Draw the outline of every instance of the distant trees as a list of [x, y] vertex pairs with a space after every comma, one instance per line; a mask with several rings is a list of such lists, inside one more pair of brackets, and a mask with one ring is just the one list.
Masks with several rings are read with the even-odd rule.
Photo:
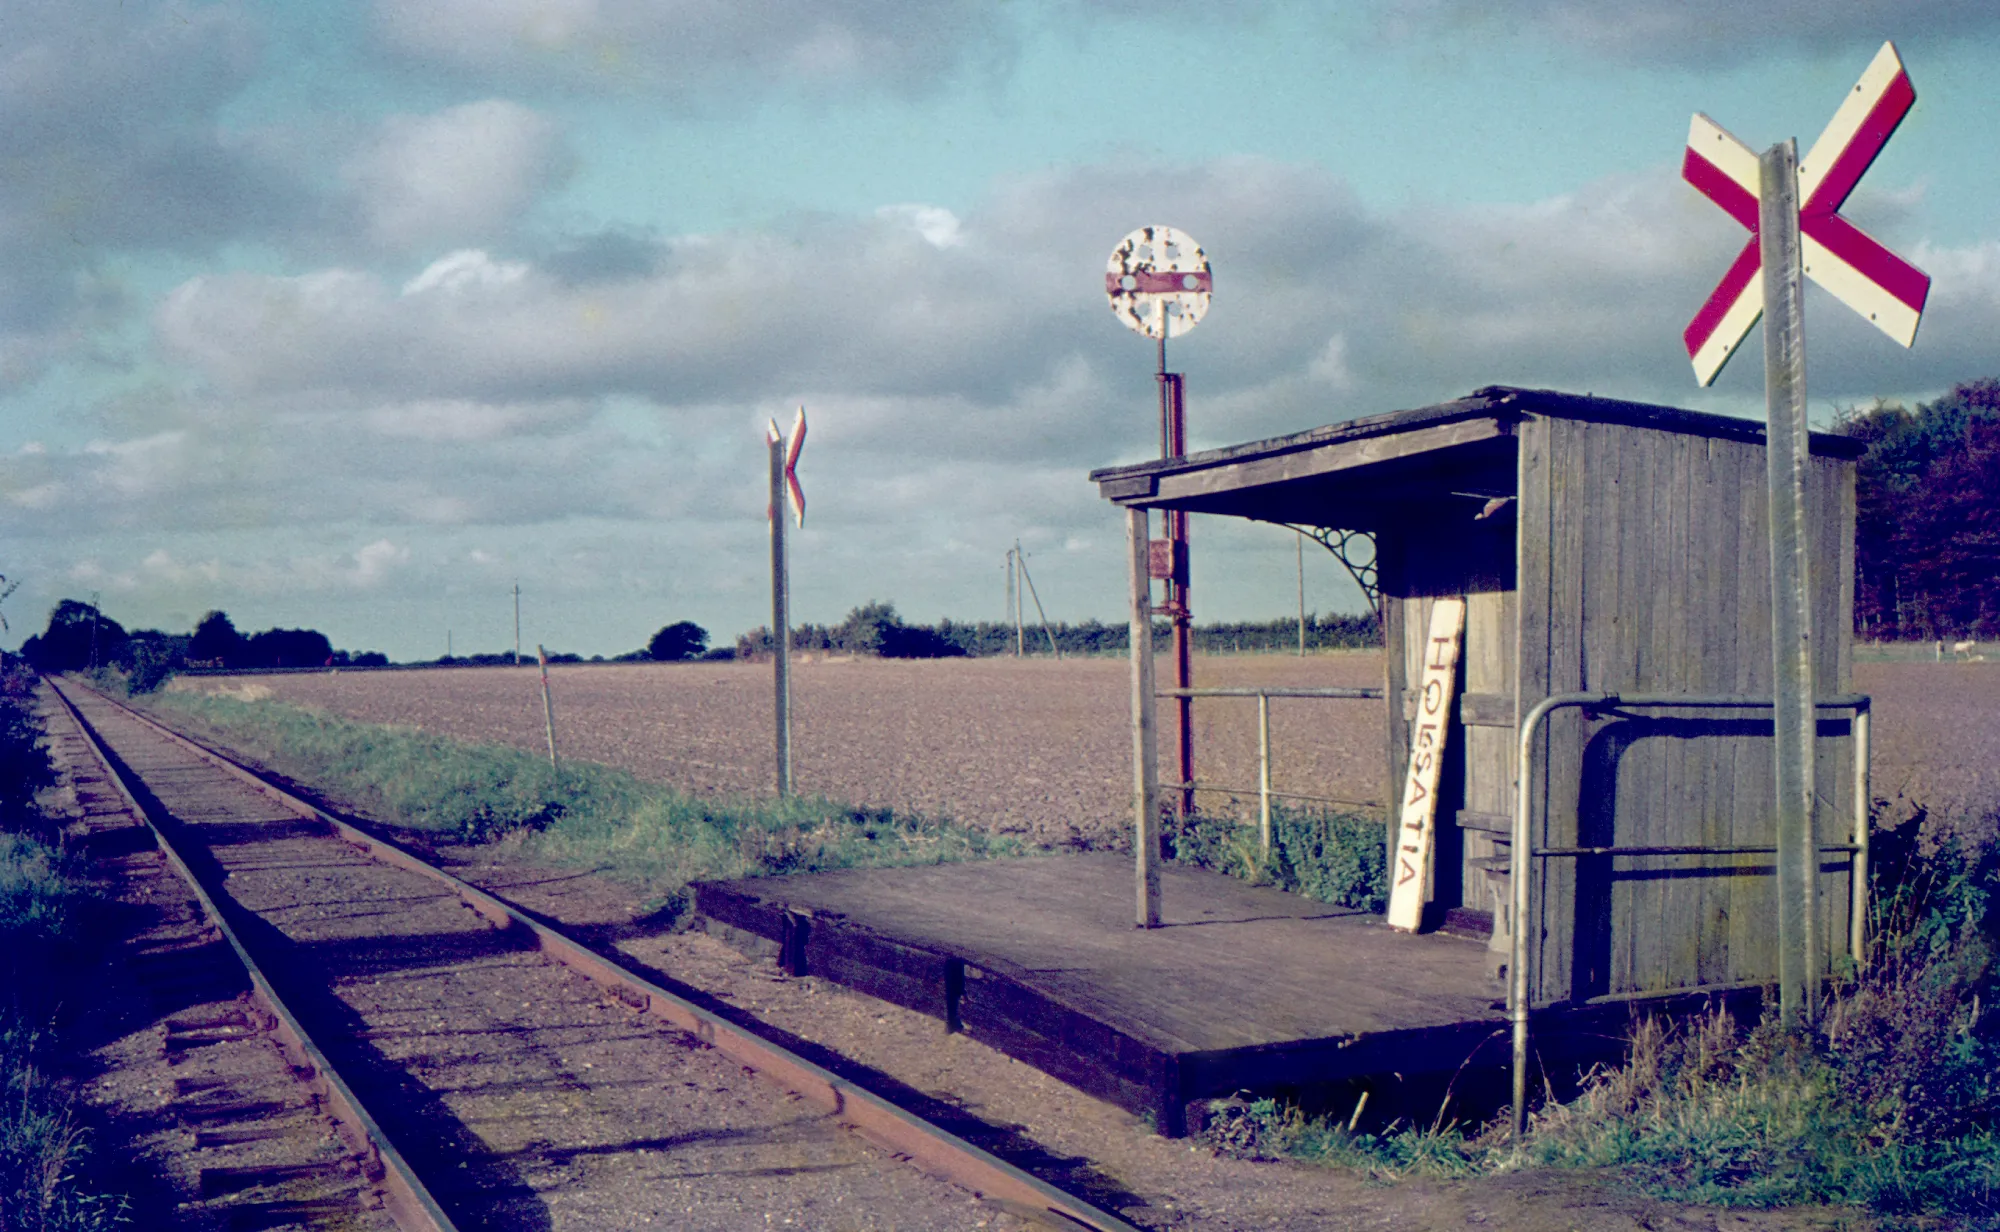
[[[1016, 646], [1016, 630], [1012, 623], [939, 621], [935, 626], [906, 624], [891, 604], [870, 600], [834, 626], [806, 624], [794, 628], [792, 646], [797, 650], [834, 652], [892, 658], [932, 658], [1012, 654]], [[1128, 627], [1087, 620], [1079, 623], [1051, 622], [1046, 636], [1038, 625], [1027, 628], [1024, 649], [1031, 654], [1045, 654], [1051, 638], [1064, 655], [1124, 654], [1128, 644]], [[1206, 652], [1295, 649], [1298, 643], [1298, 620], [1281, 618], [1269, 621], [1196, 625], [1195, 646]], [[1380, 626], [1374, 615], [1312, 615], [1307, 616], [1307, 649], [1381, 646]], [[774, 648], [770, 629], [761, 627], [737, 638], [736, 654], [744, 658], [769, 656]], [[1155, 622], [1155, 639], [1167, 639], [1171, 629], [1165, 622]]]
[[691, 621], [680, 621], [661, 628], [648, 643], [646, 657], [658, 661], [683, 661], [702, 657], [706, 652], [709, 640], [709, 632]]
[[48, 629], [24, 642], [21, 653], [39, 670], [52, 673], [112, 667], [125, 675], [127, 687], [139, 692], [150, 691], [176, 672], [189, 668], [244, 669], [387, 665], [387, 657], [379, 652], [352, 653], [334, 649], [326, 635], [313, 630], [272, 628], [245, 637], [222, 610], [208, 611], [190, 634], [172, 634], [154, 630], [128, 631], [88, 603], [66, 598], [51, 613]]
[[224, 612], [211, 609], [196, 623], [186, 654], [191, 667], [243, 667], [247, 652], [247, 641]]
[[129, 636], [119, 623], [103, 616], [96, 606], [73, 599], [64, 599], [52, 610], [46, 630], [23, 643], [22, 654], [39, 671], [54, 673], [85, 670], [111, 664], [124, 649]]
[[1912, 409], [1884, 402], [1845, 414], [1835, 430], [1868, 444], [1857, 474], [1855, 629], [1860, 636], [1881, 640], [2000, 636], [2000, 381], [1990, 378], [1959, 385], [1938, 400]]
[[246, 641], [244, 667], [312, 667], [333, 665], [334, 653], [329, 638], [315, 630], [274, 628], [251, 635]]

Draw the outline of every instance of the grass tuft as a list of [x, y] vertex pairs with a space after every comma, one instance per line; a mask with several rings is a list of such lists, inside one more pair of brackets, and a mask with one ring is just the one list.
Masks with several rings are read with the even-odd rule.
[[718, 799], [699, 797], [600, 764], [571, 762], [553, 770], [545, 758], [510, 747], [466, 744], [411, 728], [363, 724], [280, 702], [191, 693], [165, 693], [147, 698], [147, 707], [180, 725], [202, 732], [288, 776], [318, 785], [389, 822], [474, 843], [504, 840], [527, 858], [598, 871], [639, 888], [674, 916], [686, 908], [689, 881], [864, 867], [927, 864], [1027, 852], [1024, 844], [940, 818], [853, 806], [820, 798]]

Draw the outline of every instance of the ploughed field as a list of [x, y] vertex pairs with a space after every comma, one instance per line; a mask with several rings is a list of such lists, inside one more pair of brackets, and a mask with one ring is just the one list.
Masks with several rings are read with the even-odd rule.
[[[1129, 669], [1124, 659], [865, 660], [816, 657], [795, 663], [793, 728], [795, 789], [862, 804], [939, 814], [1042, 842], [1114, 842], [1126, 832], [1130, 811]], [[560, 665], [550, 668], [560, 755], [601, 762], [695, 792], [736, 795], [772, 792], [772, 671], [767, 663]], [[2000, 809], [2000, 664], [1880, 662], [1856, 665], [1855, 688], [1876, 698], [1875, 794], [1986, 818]], [[509, 667], [184, 679], [180, 686], [289, 701], [367, 722], [408, 724], [455, 738], [543, 749], [545, 738], [537, 669]], [[1272, 701], [1274, 790], [1363, 802], [1384, 798], [1385, 735], [1380, 701], [1281, 699]], [[1380, 686], [1384, 672], [1378, 651], [1310, 655], [1197, 656], [1196, 685]], [[1255, 699], [1205, 699], [1195, 702], [1196, 778], [1246, 788], [1242, 807], [1254, 811], [1257, 774]], [[1171, 702], [1159, 709], [1162, 778], [1174, 775]], [[1226, 798], [1204, 794], [1204, 806], [1219, 808]]]

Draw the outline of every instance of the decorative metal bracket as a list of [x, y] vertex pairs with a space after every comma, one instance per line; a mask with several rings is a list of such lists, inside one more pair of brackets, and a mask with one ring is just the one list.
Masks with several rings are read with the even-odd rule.
[[[1377, 563], [1377, 544], [1372, 532], [1286, 523], [1279, 523], [1320, 543], [1340, 563], [1363, 593], [1377, 619], [1381, 619], [1381, 596]], [[1366, 559], [1359, 559], [1356, 546], [1366, 544]]]

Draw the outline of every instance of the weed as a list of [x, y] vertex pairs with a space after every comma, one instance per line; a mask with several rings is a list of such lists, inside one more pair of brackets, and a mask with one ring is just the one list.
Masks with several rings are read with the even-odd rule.
[[1264, 852], [1255, 829], [1227, 817], [1197, 813], [1185, 818], [1169, 817], [1164, 828], [1171, 856], [1176, 861], [1227, 873], [1255, 884], [1267, 884], [1325, 902], [1372, 911], [1381, 911], [1387, 903], [1386, 829], [1378, 819], [1340, 812], [1305, 810], [1280, 805], [1273, 808], [1271, 851]]
[[639, 887], [672, 918], [685, 911], [689, 881], [858, 867], [921, 864], [1025, 852], [1023, 844], [942, 819], [854, 806], [819, 798], [717, 799], [694, 796], [603, 765], [570, 761], [557, 770], [535, 754], [507, 747], [465, 744], [414, 729], [363, 724], [281, 703], [196, 694], [155, 694], [146, 704], [296, 779], [313, 782], [388, 821], [473, 842], [504, 841], [528, 858], [596, 870]]

